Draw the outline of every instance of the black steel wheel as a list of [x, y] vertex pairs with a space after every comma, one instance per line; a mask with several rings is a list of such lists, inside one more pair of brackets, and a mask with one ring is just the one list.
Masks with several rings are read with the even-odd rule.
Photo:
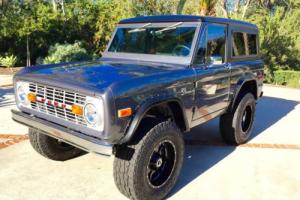
[[250, 126], [252, 123], [253, 118], [252, 113], [253, 115], [252, 107], [249, 105], [248, 104], [244, 110], [242, 117], [241, 123], [242, 131], [245, 133], [249, 130]]
[[163, 185], [169, 178], [174, 168], [174, 165], [176, 161], [176, 151], [175, 146], [172, 142], [172, 141], [165, 140], [160, 143], [154, 150], [149, 161], [147, 175], [148, 173], [148, 180], [150, 185], [155, 188], [155, 187], [159, 187]]

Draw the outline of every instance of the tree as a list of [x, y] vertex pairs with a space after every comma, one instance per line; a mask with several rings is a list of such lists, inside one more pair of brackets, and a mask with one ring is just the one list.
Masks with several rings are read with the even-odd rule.
[[[188, 0], [186, 1], [185, 1], [184, 5], [182, 5], [182, 10], [180, 14], [194, 15], [199, 15], [199, 0]], [[177, 6], [177, 11], [178, 11], [178, 7], [181, 6], [181, 5], [178, 5], [182, 2], [180, 0]], [[178, 12], [177, 13], [179, 14]]]
[[[266, 80], [272, 83], [273, 79], [273, 72], [276, 70], [286, 70], [291, 69], [300, 70], [300, 51], [299, 47], [296, 42], [299, 38], [294, 28], [294, 27], [299, 26], [299, 22], [293, 18], [297, 16], [300, 17], [299, 11], [295, 13], [286, 12], [284, 7], [277, 6], [272, 15], [269, 14], [268, 10], [264, 9], [258, 10], [254, 15], [253, 13], [248, 20], [258, 25], [260, 32], [260, 42], [261, 56], [265, 62], [265, 66]], [[293, 16], [292, 18], [289, 16]]]
[[176, 14], [182, 14], [183, 9], [186, 2], [186, 0], [179, 0], [177, 7]]
[[64, 15], [65, 13], [65, 7], [64, 0], [51, 0], [52, 5], [53, 9], [53, 12], [57, 13], [58, 11], [59, 8], [61, 10]]
[[300, 19], [300, 0], [259, 0], [255, 1], [247, 0], [221, 0], [216, 8], [218, 16], [226, 17], [227, 13], [229, 18], [241, 20], [249, 21], [257, 25], [260, 32], [260, 53], [265, 63], [265, 67], [266, 81], [272, 82], [274, 78], [273, 73], [277, 70], [300, 70], [300, 35], [295, 27], [300, 27], [300, 21], [295, 19]]
[[260, 44], [261, 54], [265, 61], [268, 80], [272, 80], [272, 74], [274, 70], [285, 69], [300, 70], [299, 64], [300, 54], [300, 36], [297, 29], [300, 25], [300, 1], [300, 0], [222, 0], [170, 0], [166, 1], [160, 0], [125, 0], [121, 1], [117, 0], [54, 0], [0, 0], [0, 56], [11, 55], [17, 56], [17, 65], [34, 64], [38, 57], [45, 58], [48, 54], [48, 49], [57, 43], [62, 44], [73, 44], [77, 41], [81, 41], [81, 46], [86, 50], [88, 55], [100, 56], [104, 50], [118, 21], [125, 18], [143, 15], [174, 14], [182, 14], [219, 16], [248, 21], [257, 24], [260, 31]]
[[215, 8], [217, 1], [218, 0], [200, 0], [199, 3], [199, 5], [200, 15], [204, 16], [208, 15], [210, 16], [214, 16], [216, 15]]
[[177, 8], [178, 2], [178, 0], [166, 0], [168, 1], [162, 0], [146, 0], [148, 1], [142, 0], [132, 0], [131, 2], [132, 14], [134, 16], [145, 16], [152, 15], [171, 14], [175, 14], [178, 7]]
[[128, 5], [130, 5], [129, 2], [125, 1], [119, 2], [121, 1], [116, 0], [106, 1], [104, 0], [99, 2], [98, 6], [100, 12], [99, 12], [96, 20], [95, 21], [96, 30], [93, 37], [93, 42], [95, 46], [95, 53], [99, 55], [104, 51], [106, 46], [110, 39], [112, 33], [115, 28], [117, 23], [122, 19], [126, 18], [131, 17]]
[[218, 5], [220, 10], [222, 11], [222, 12], [221, 16], [227, 18], [241, 19], [241, 20], [245, 19], [245, 17], [250, 6], [252, 2], [250, 1], [252, 0], [220, 0]]
[[227, 4], [227, 0], [221, 0], [220, 2], [222, 11], [224, 15], [225, 19], [226, 18], [230, 17], [228, 15], [227, 5], [225, 4]]
[[240, 0], [235, 0], [234, 8], [234, 12], [238, 12], [238, 11], [240, 7]]
[[245, 16], [251, 2], [251, 0], [246, 0], [246, 2], [243, 8], [242, 20], [244, 20]]
[[[4, 28], [0, 34], [0, 37], [4, 38], [8, 40], [15, 37], [16, 42], [20, 42], [23, 46], [25, 43], [26, 55], [27, 59], [26, 63], [27, 67], [31, 65], [31, 50], [32, 42], [31, 37], [37, 33], [46, 32], [49, 27], [49, 22], [52, 18], [51, 14], [51, 9], [42, 1], [38, 0], [35, 2], [29, 0], [25, 0], [21, 2], [17, 1], [11, 1], [7, 6], [1, 18], [1, 24]], [[39, 39], [35, 38], [34, 40]]]

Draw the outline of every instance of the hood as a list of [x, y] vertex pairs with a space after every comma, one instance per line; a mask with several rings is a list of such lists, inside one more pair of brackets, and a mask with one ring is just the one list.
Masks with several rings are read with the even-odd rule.
[[113, 84], [119, 82], [144, 76], [167, 72], [175, 68], [172, 66], [168, 66], [163, 64], [143, 63], [131, 63], [123, 61], [124, 62], [103, 61], [99, 61], [72, 63], [57, 64], [51, 65], [39, 66], [24, 68], [21, 72], [17, 73], [15, 78], [25, 79], [42, 83], [55, 85], [63, 88], [72, 86], [72, 89], [80, 88], [96, 90], [102, 92]]

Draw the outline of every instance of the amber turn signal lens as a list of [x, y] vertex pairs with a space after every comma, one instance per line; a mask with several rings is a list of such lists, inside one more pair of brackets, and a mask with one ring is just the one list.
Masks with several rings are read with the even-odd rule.
[[126, 108], [124, 109], [118, 110], [118, 116], [119, 118], [123, 117], [127, 117], [132, 115], [132, 109], [130, 108]]
[[82, 117], [83, 113], [83, 108], [81, 106], [74, 104], [72, 106], [72, 113], [77, 115], [81, 115]]
[[28, 93], [27, 98], [30, 102], [36, 102], [36, 95], [32, 93]]

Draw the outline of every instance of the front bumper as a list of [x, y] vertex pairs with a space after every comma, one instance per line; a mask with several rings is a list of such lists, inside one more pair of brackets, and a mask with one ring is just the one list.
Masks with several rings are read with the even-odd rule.
[[108, 144], [101, 140], [81, 133], [67, 128], [52, 122], [34, 116], [26, 113], [15, 110], [11, 110], [12, 112], [12, 119], [20, 123], [29, 127], [35, 128], [42, 131], [45, 134], [49, 136], [57, 139], [86, 151], [94, 153], [108, 156], [112, 155], [112, 145]]

